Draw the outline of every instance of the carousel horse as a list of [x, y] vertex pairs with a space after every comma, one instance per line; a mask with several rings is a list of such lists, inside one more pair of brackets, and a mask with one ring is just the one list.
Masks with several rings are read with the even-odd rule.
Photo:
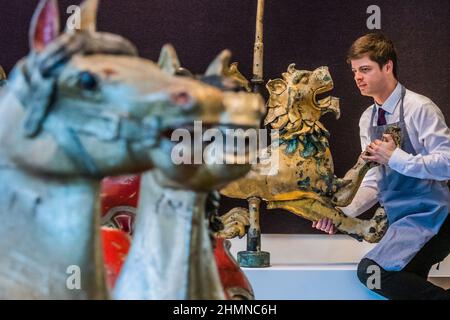
[[[221, 283], [216, 261], [227, 261], [225, 267], [229, 271], [234, 262], [225, 257], [227, 249], [221, 239], [214, 259], [207, 214], [206, 201], [210, 192], [226, 185], [237, 178], [236, 171], [242, 176], [246, 174], [250, 168], [250, 159], [254, 156], [248, 147], [242, 156], [237, 151], [237, 145], [233, 144], [226, 148], [217, 148], [215, 153], [203, 153], [205, 160], [200, 164], [182, 163], [176, 166], [167, 157], [168, 153], [161, 155], [161, 161], [169, 166], [165, 169], [160, 168], [144, 173], [141, 178], [138, 207], [131, 248], [115, 285], [113, 297], [119, 299], [221, 299], [239, 296], [248, 299], [253, 296], [251, 288], [239, 268], [234, 269], [235, 278], [230, 278], [224, 289]], [[229, 77], [236, 65], [230, 65], [231, 52], [224, 50], [210, 65], [201, 80], [220, 88], [224, 95], [225, 112], [221, 118], [220, 134], [228, 128], [241, 129], [258, 129], [265, 110], [263, 98], [242, 88], [240, 82]], [[166, 47], [160, 62], [161, 68], [170, 74], [176, 74], [186, 79], [191, 76], [189, 71], [180, 67], [176, 52], [170, 47]], [[208, 146], [221, 141], [226, 135], [218, 135], [213, 142], [206, 138], [204, 142]], [[176, 181], [176, 177], [183, 177], [183, 186]], [[195, 129], [187, 135], [196, 136]], [[192, 146], [187, 138], [187, 150]], [[237, 286], [245, 290], [234, 290]], [[212, 167], [216, 173], [211, 174]]]
[[[195, 119], [213, 126], [223, 125], [223, 114], [228, 114], [225, 95], [218, 89], [195, 80], [177, 77], [163, 72], [155, 63], [138, 57], [135, 47], [127, 40], [119, 36], [95, 31], [98, 0], [86, 0], [82, 6], [79, 29], [68, 28], [60, 35], [58, 6], [56, 0], [41, 0], [33, 17], [30, 30], [30, 54], [16, 64], [5, 89], [0, 93], [0, 214], [3, 221], [0, 228], [3, 239], [0, 243], [0, 299], [101, 299], [109, 297], [105, 280], [102, 252], [100, 244], [100, 216], [98, 202], [100, 182], [103, 177], [144, 171], [159, 168], [163, 171], [171, 168], [167, 134], [179, 128], [189, 127]], [[194, 181], [188, 176], [225, 176], [221, 168], [203, 166], [200, 174], [195, 174], [196, 170], [173, 170], [172, 183], [192, 187]], [[223, 180], [228, 182], [243, 175], [250, 167], [237, 166], [228, 171]]]
[[[142, 191], [140, 187], [141, 176], [131, 176], [105, 178], [102, 183], [101, 201], [102, 205], [102, 232], [109, 242], [104, 242], [105, 257], [117, 258], [108, 260], [106, 266], [109, 277], [110, 288], [114, 287], [121, 268], [117, 265], [122, 265], [128, 251], [129, 243], [124, 235], [133, 236], [139, 198]], [[224, 239], [210, 236], [214, 250], [214, 255], [224, 293], [227, 299], [254, 299], [253, 291], [249, 282], [229, 251], [230, 244]], [[204, 82], [209, 82], [222, 90], [227, 92], [226, 85], [229, 91], [235, 91], [239, 89], [249, 92], [249, 86], [242, 79], [235, 63], [228, 67], [229, 52], [224, 51], [210, 67], [204, 75], [196, 77]], [[171, 74], [182, 76], [195, 77], [186, 69], [181, 67], [176, 52], [172, 46], [168, 45], [163, 48], [159, 63], [160, 68]], [[214, 217], [217, 213], [218, 200], [212, 196], [218, 193], [210, 193], [205, 208], [206, 216]], [[146, 208], [140, 208], [141, 212]], [[212, 228], [210, 223], [210, 233]]]

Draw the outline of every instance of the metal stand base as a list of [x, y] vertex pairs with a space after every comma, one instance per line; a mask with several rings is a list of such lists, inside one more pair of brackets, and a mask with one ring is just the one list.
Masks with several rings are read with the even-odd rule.
[[270, 267], [270, 254], [269, 252], [261, 251], [242, 251], [237, 253], [237, 260], [240, 267], [251, 268], [259, 268]]

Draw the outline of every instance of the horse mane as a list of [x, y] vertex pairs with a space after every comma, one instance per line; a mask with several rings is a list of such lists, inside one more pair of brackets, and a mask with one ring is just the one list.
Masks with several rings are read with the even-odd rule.
[[65, 33], [60, 36], [40, 54], [32, 53], [27, 57], [27, 69], [33, 70], [37, 70], [45, 77], [52, 75], [62, 65], [69, 61], [73, 56], [78, 54], [87, 55], [101, 54], [133, 56], [138, 56], [138, 52], [135, 46], [128, 40], [119, 35], [102, 32], [88, 32], [81, 31], [72, 33]]

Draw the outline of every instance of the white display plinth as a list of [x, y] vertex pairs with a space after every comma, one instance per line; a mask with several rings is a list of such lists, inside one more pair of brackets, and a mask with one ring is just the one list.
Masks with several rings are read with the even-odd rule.
[[[382, 299], [382, 297], [372, 292], [360, 283], [356, 275], [357, 264], [365, 253], [369, 251], [374, 245], [357, 241], [345, 235], [289, 235], [263, 234], [262, 239], [262, 250], [270, 252], [271, 256], [271, 268], [243, 268], [254, 289], [256, 300], [304, 300], [313, 299], [322, 300], [326, 299], [339, 300], [353, 299], [352, 300]], [[450, 286], [450, 257], [440, 264], [439, 270], [434, 266], [430, 274], [430, 280], [437, 282], [442, 286]], [[235, 258], [238, 251], [246, 251], [246, 238], [241, 239], [233, 239], [231, 251]]]

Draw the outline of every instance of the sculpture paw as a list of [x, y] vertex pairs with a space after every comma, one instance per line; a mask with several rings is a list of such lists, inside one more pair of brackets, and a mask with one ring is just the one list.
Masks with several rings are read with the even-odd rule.
[[250, 222], [249, 217], [249, 213], [248, 209], [244, 208], [236, 207], [238, 208], [234, 208], [224, 215], [218, 218], [223, 224], [223, 229], [217, 232], [216, 236], [221, 238], [230, 239], [237, 237], [242, 238], [247, 232]]
[[376, 211], [374, 215], [370, 221], [368, 234], [365, 236], [365, 240], [370, 243], [374, 243], [379, 242], [386, 232], [388, 227], [388, 221], [384, 208], [379, 207]]

